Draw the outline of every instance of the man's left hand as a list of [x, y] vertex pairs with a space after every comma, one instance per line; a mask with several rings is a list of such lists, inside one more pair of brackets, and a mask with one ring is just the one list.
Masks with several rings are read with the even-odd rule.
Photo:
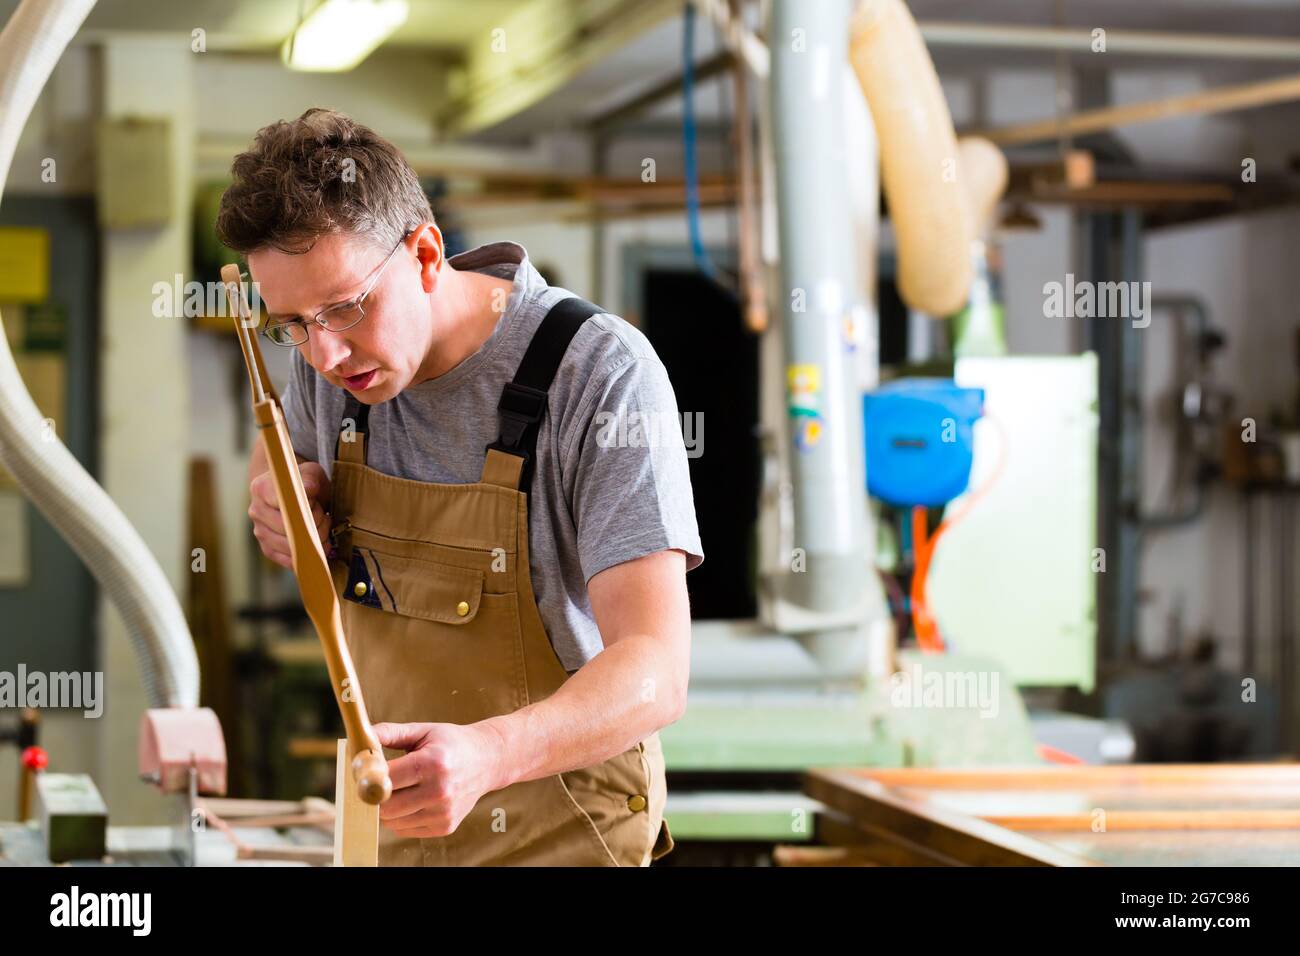
[[444, 723], [380, 723], [373, 726], [382, 746], [407, 751], [405, 755], [388, 762], [394, 794], [379, 807], [381, 823], [400, 836], [412, 838], [436, 838], [453, 833], [484, 794], [502, 787], [501, 768], [503, 743], [499, 734], [480, 724], [463, 725]]

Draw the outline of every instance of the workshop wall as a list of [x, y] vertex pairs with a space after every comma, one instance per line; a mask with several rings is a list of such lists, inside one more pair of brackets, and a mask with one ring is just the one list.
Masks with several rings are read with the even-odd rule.
[[[1264, 425], [1269, 408], [1295, 402], [1296, 388], [1294, 345], [1298, 323], [1293, 306], [1300, 292], [1293, 263], [1293, 238], [1300, 230], [1300, 210], [1283, 209], [1201, 225], [1157, 232], [1145, 244], [1146, 270], [1155, 294], [1191, 293], [1207, 303], [1212, 326], [1225, 332], [1227, 342], [1214, 364], [1214, 381], [1235, 395], [1233, 421], [1252, 414]], [[1220, 639], [1225, 664], [1239, 662], [1243, 635], [1243, 512], [1239, 493], [1219, 486], [1210, 493], [1204, 517], [1195, 524], [1150, 535], [1140, 578], [1139, 633], [1142, 648], [1153, 655], [1167, 648], [1177, 615], [1187, 644], [1202, 631]], [[1145, 418], [1143, 463], [1147, 509], [1168, 508], [1165, 489], [1172, 458], [1172, 434], [1167, 423], [1171, 365], [1168, 329], [1149, 327], [1143, 401]], [[1271, 598], [1256, 608], [1257, 638], [1269, 644], [1279, 625]], [[1261, 588], [1272, 583], [1275, 551], [1269, 544], [1260, 559]], [[1300, 580], [1291, 580], [1292, 591], [1300, 591]], [[1257, 549], [1265, 548], [1268, 537], [1256, 542]]]

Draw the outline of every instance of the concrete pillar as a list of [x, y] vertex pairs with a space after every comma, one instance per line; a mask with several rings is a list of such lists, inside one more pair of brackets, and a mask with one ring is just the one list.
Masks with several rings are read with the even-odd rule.
[[[192, 177], [194, 154], [193, 57], [187, 36], [110, 38], [103, 46], [103, 115], [108, 119], [130, 117], [167, 120], [170, 124], [171, 217], [165, 225], [134, 230], [105, 230], [103, 235], [100, 390], [100, 480], [156, 556], [172, 584], [180, 593], [190, 569], [185, 534], [189, 410], [184, 319], [153, 317], [153, 284], [190, 273]], [[99, 720], [98, 767], [93, 771], [114, 823], [162, 823], [164, 808], [149, 786], [138, 780], [136, 766], [137, 726], [147, 703], [136, 660], [120, 615], [105, 601], [100, 602], [100, 666], [105, 672], [105, 713]]]

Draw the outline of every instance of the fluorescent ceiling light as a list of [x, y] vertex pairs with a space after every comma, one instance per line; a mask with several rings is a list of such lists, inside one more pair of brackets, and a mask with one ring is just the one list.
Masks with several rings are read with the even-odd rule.
[[407, 0], [323, 0], [298, 26], [286, 40], [282, 49], [282, 61], [291, 69], [303, 71], [345, 71], [354, 68], [406, 21], [409, 12]]

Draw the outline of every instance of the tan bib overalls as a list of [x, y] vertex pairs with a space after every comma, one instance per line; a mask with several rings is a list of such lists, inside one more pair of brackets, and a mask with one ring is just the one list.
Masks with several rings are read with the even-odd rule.
[[[513, 711], [551, 696], [569, 677], [548, 639], [532, 592], [529, 562], [527, 467], [549, 384], [572, 335], [596, 307], [571, 298], [557, 306], [542, 323], [507, 393], [542, 398], [523, 417], [511, 414], [511, 394], [502, 397], [502, 438], [488, 448], [479, 482], [468, 484], [429, 483], [389, 476], [365, 466], [368, 408], [349, 396], [343, 419], [357, 424], [341, 433], [333, 469], [333, 573], [342, 601], [344, 631], [373, 722], [440, 722], [468, 724]], [[484, 795], [452, 834], [441, 838], [400, 838], [381, 825], [379, 855], [380, 865], [647, 865], [673, 847], [663, 816], [666, 788], [662, 750], [657, 733], [600, 765], [513, 785]]]

